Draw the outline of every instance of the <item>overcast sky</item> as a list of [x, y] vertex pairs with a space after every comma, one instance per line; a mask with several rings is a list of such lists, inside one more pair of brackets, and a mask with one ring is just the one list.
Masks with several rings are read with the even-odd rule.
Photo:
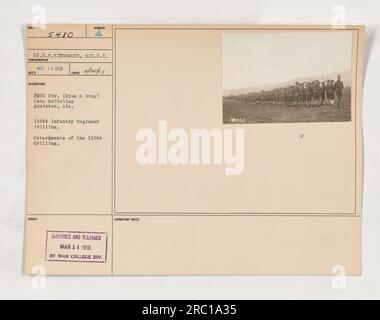
[[334, 72], [351, 71], [351, 63], [352, 35], [351, 31], [317, 32], [266, 32], [232, 33], [224, 33], [222, 47], [223, 73], [223, 90], [243, 88], [267, 84], [286, 82], [298, 77], [311, 76], [318, 76]]

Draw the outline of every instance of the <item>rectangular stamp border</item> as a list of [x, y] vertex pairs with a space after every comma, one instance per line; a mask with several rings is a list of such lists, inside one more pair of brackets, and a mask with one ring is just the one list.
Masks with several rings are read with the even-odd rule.
[[[63, 263], [67, 262], [72, 263], [70, 262], [79, 263], [90, 263], [103, 264], [107, 263], [108, 253], [108, 233], [106, 232], [98, 232], [78, 231], [63, 231], [51, 230], [47, 230], [46, 232], [45, 247], [45, 261], [50, 262], [63, 262]], [[103, 261], [92, 261], [72, 260], [51, 260], [47, 259], [47, 250], [48, 238], [48, 234], [53, 232], [60, 233], [67, 233], [74, 234], [72, 233], [87, 234], [100, 234], [105, 235], [105, 241], [106, 239], [105, 248], [105, 260]]]

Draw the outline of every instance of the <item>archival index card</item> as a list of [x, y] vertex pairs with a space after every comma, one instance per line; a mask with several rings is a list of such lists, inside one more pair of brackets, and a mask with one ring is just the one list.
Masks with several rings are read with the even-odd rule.
[[353, 275], [361, 274], [362, 142], [361, 106], [362, 94], [364, 28], [360, 25], [332, 30], [330, 26], [179, 25], [52, 25], [43, 28], [27, 26], [27, 186], [25, 272], [31, 274], [42, 271], [48, 274], [153, 275], [331, 275], [338, 270]]

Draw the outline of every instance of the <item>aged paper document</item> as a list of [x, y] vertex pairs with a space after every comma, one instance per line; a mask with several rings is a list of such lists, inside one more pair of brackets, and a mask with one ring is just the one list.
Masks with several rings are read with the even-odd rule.
[[53, 275], [329, 275], [341, 269], [348, 275], [361, 275], [362, 149], [362, 121], [361, 116], [364, 28], [358, 25], [335, 30], [328, 26], [177, 25], [47, 25], [44, 29], [27, 25], [27, 197], [26, 206], [25, 273], [32, 274], [40, 270]]

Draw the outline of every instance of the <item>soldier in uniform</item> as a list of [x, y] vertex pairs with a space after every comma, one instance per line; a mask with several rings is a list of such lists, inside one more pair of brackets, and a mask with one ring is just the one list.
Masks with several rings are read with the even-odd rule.
[[296, 85], [296, 102], [298, 105], [302, 104], [302, 84], [299, 82], [297, 82]]
[[313, 101], [313, 85], [311, 81], [310, 80], [307, 84], [307, 95], [308, 105], [312, 105]]
[[335, 82], [334, 87], [335, 95], [337, 99], [337, 105], [339, 108], [341, 99], [344, 86], [342, 80], [341, 82], [341, 77], [339, 74], [337, 77], [337, 81]]
[[332, 105], [334, 104], [334, 87], [333, 80], [329, 80], [327, 81], [326, 90], [326, 94], [329, 104]]
[[285, 91], [284, 87], [281, 87], [280, 90], [280, 98], [279, 96], [280, 101], [280, 105], [283, 105], [285, 100]]
[[306, 82], [303, 82], [301, 87], [302, 97], [302, 102], [305, 106], [307, 103], [307, 89]]
[[315, 105], [319, 105], [320, 103], [321, 95], [321, 91], [320, 84], [319, 80], [315, 80], [313, 86], [313, 96], [315, 103]]
[[290, 102], [293, 107], [296, 103], [295, 104], [296, 98], [296, 87], [295, 85], [291, 85], [290, 90]]
[[321, 88], [321, 104], [323, 107], [324, 103], [324, 102], [326, 98], [326, 85], [325, 81], [322, 81]]

